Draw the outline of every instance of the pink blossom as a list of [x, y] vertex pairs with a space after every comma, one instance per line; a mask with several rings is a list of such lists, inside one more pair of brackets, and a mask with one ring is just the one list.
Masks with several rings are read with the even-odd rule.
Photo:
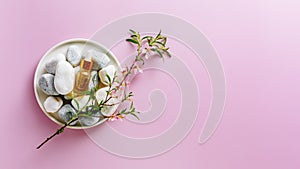
[[143, 71], [140, 67], [136, 65], [133, 70], [134, 74], [141, 73], [143, 73]]
[[108, 120], [110, 121], [114, 121], [118, 120], [123, 121], [121, 120], [125, 117], [121, 115], [113, 115], [109, 117]]
[[116, 93], [116, 90], [112, 90], [111, 93], [113, 95], [117, 94]]

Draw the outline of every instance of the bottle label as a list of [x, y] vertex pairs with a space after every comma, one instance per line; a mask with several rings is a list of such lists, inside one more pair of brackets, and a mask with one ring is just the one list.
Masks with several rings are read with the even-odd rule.
[[87, 89], [89, 81], [89, 76], [83, 74], [79, 74], [79, 76], [77, 80], [77, 84], [76, 86], [77, 90], [81, 91], [85, 91]]
[[83, 60], [81, 67], [86, 70], [91, 70], [92, 68], [93, 62], [88, 62], [90, 61]]

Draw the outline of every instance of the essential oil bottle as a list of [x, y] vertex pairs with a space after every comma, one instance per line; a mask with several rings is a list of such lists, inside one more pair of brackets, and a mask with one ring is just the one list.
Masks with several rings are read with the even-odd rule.
[[80, 69], [78, 73], [76, 74], [75, 85], [73, 91], [73, 96], [76, 96], [83, 95], [83, 92], [89, 89], [88, 88], [89, 81], [91, 77], [91, 71], [93, 64], [93, 62], [89, 59], [82, 59], [80, 65]]

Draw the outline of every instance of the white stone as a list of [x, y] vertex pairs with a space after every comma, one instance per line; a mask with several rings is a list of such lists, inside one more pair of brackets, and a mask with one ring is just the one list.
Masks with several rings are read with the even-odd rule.
[[59, 97], [57, 97], [49, 96], [49, 98], [48, 96], [44, 102], [44, 107], [47, 112], [52, 113], [57, 112], [63, 104], [63, 100]]
[[107, 75], [111, 78], [109, 79], [113, 79], [114, 75], [116, 71], [115, 67], [112, 65], [110, 65], [104, 68], [99, 71], [99, 76], [102, 83], [107, 85], [108, 83], [108, 79], [106, 75]]
[[99, 83], [99, 79], [97, 73], [98, 75], [97, 71], [93, 71], [92, 70], [91, 75], [88, 86], [88, 90], [91, 90], [92, 88], [93, 87], [97, 87]]
[[78, 66], [81, 60], [81, 57], [80, 50], [77, 46], [73, 45], [69, 47], [67, 51], [66, 57], [68, 62], [69, 62], [74, 66]]
[[61, 54], [58, 54], [54, 56], [47, 62], [46, 61], [45, 68], [48, 73], [55, 74], [56, 70], [56, 65], [57, 67], [58, 62], [66, 60], [66, 59], [65, 55]]
[[71, 92], [73, 89], [75, 81], [75, 71], [71, 64], [69, 62], [65, 61], [62, 61], [57, 64], [57, 66], [56, 71], [54, 79], [54, 84], [56, 91], [60, 94], [65, 95]]
[[91, 112], [93, 113], [87, 116], [79, 116], [79, 121], [81, 125], [86, 126], [91, 126], [95, 124], [101, 119], [103, 119], [103, 117], [100, 112]]
[[[79, 107], [79, 110], [86, 106], [88, 106], [92, 104], [92, 102], [91, 100], [88, 104], [89, 98], [91, 96], [87, 95], [83, 95], [85, 96], [80, 96], [73, 99], [72, 99], [71, 103], [73, 107], [77, 110], [78, 110]], [[78, 106], [76, 103], [77, 100]]]
[[[110, 116], [117, 110], [119, 103], [118, 105], [119, 100], [115, 98], [112, 98], [104, 104], [111, 105], [113, 106], [104, 106], [101, 111], [101, 113], [105, 116]], [[96, 91], [95, 96], [98, 103], [100, 103], [100, 102], [105, 100], [109, 87], [105, 87], [103, 88], [102, 88]], [[114, 104], [116, 105], [113, 105]]]
[[[67, 105], [62, 106], [58, 112], [58, 114], [59, 118], [63, 120], [66, 124], [67, 123], [76, 115], [76, 110], [69, 104], [65, 104]], [[71, 125], [77, 124], [76, 123], [77, 121], [75, 121], [70, 124]]]
[[54, 80], [55, 76], [53, 74], [45, 73], [47, 74], [43, 74], [39, 79], [39, 83], [38, 81], [40, 89], [46, 94], [49, 95], [59, 95], [59, 94], [56, 90], [54, 86]]
[[109, 57], [104, 53], [96, 51], [92, 49], [90, 49], [85, 55], [84, 57], [90, 59], [92, 59], [93, 63], [93, 68], [94, 70], [98, 70], [105, 67], [110, 61]]

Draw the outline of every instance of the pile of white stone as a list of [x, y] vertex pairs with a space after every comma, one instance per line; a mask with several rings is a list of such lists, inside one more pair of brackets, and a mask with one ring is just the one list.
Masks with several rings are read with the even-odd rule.
[[[92, 49], [88, 51], [82, 55], [79, 48], [73, 44], [67, 49], [66, 54], [59, 54], [51, 58], [45, 65], [45, 73], [40, 76], [38, 84], [41, 90], [47, 95], [48, 95], [46, 99], [43, 104], [45, 109], [48, 113], [56, 113], [60, 119], [57, 119], [66, 123], [72, 119], [77, 112], [87, 105], [94, 104], [90, 100], [88, 104], [89, 96], [85, 95], [74, 98], [68, 98], [66, 95], [72, 92], [75, 84], [75, 80], [76, 74], [80, 69], [79, 65], [82, 59], [88, 59], [92, 60], [93, 64], [90, 81], [89, 80], [88, 91], [94, 86], [100, 83], [106, 85], [108, 80], [106, 75], [108, 75], [112, 78], [116, 70], [114, 66], [110, 64], [110, 60], [108, 56], [104, 53], [96, 51]], [[109, 116], [113, 114], [117, 108], [117, 105], [104, 108], [101, 112], [93, 112], [87, 116], [79, 116], [79, 119], [70, 125], [75, 125], [90, 126], [95, 124], [105, 116]], [[108, 87], [104, 87], [97, 90], [95, 94], [96, 98], [98, 102], [105, 99]], [[117, 102], [117, 99], [112, 99], [106, 104], [113, 104]], [[80, 112], [84, 113], [85, 109]], [[80, 106], [78, 108], [77, 102]]]

